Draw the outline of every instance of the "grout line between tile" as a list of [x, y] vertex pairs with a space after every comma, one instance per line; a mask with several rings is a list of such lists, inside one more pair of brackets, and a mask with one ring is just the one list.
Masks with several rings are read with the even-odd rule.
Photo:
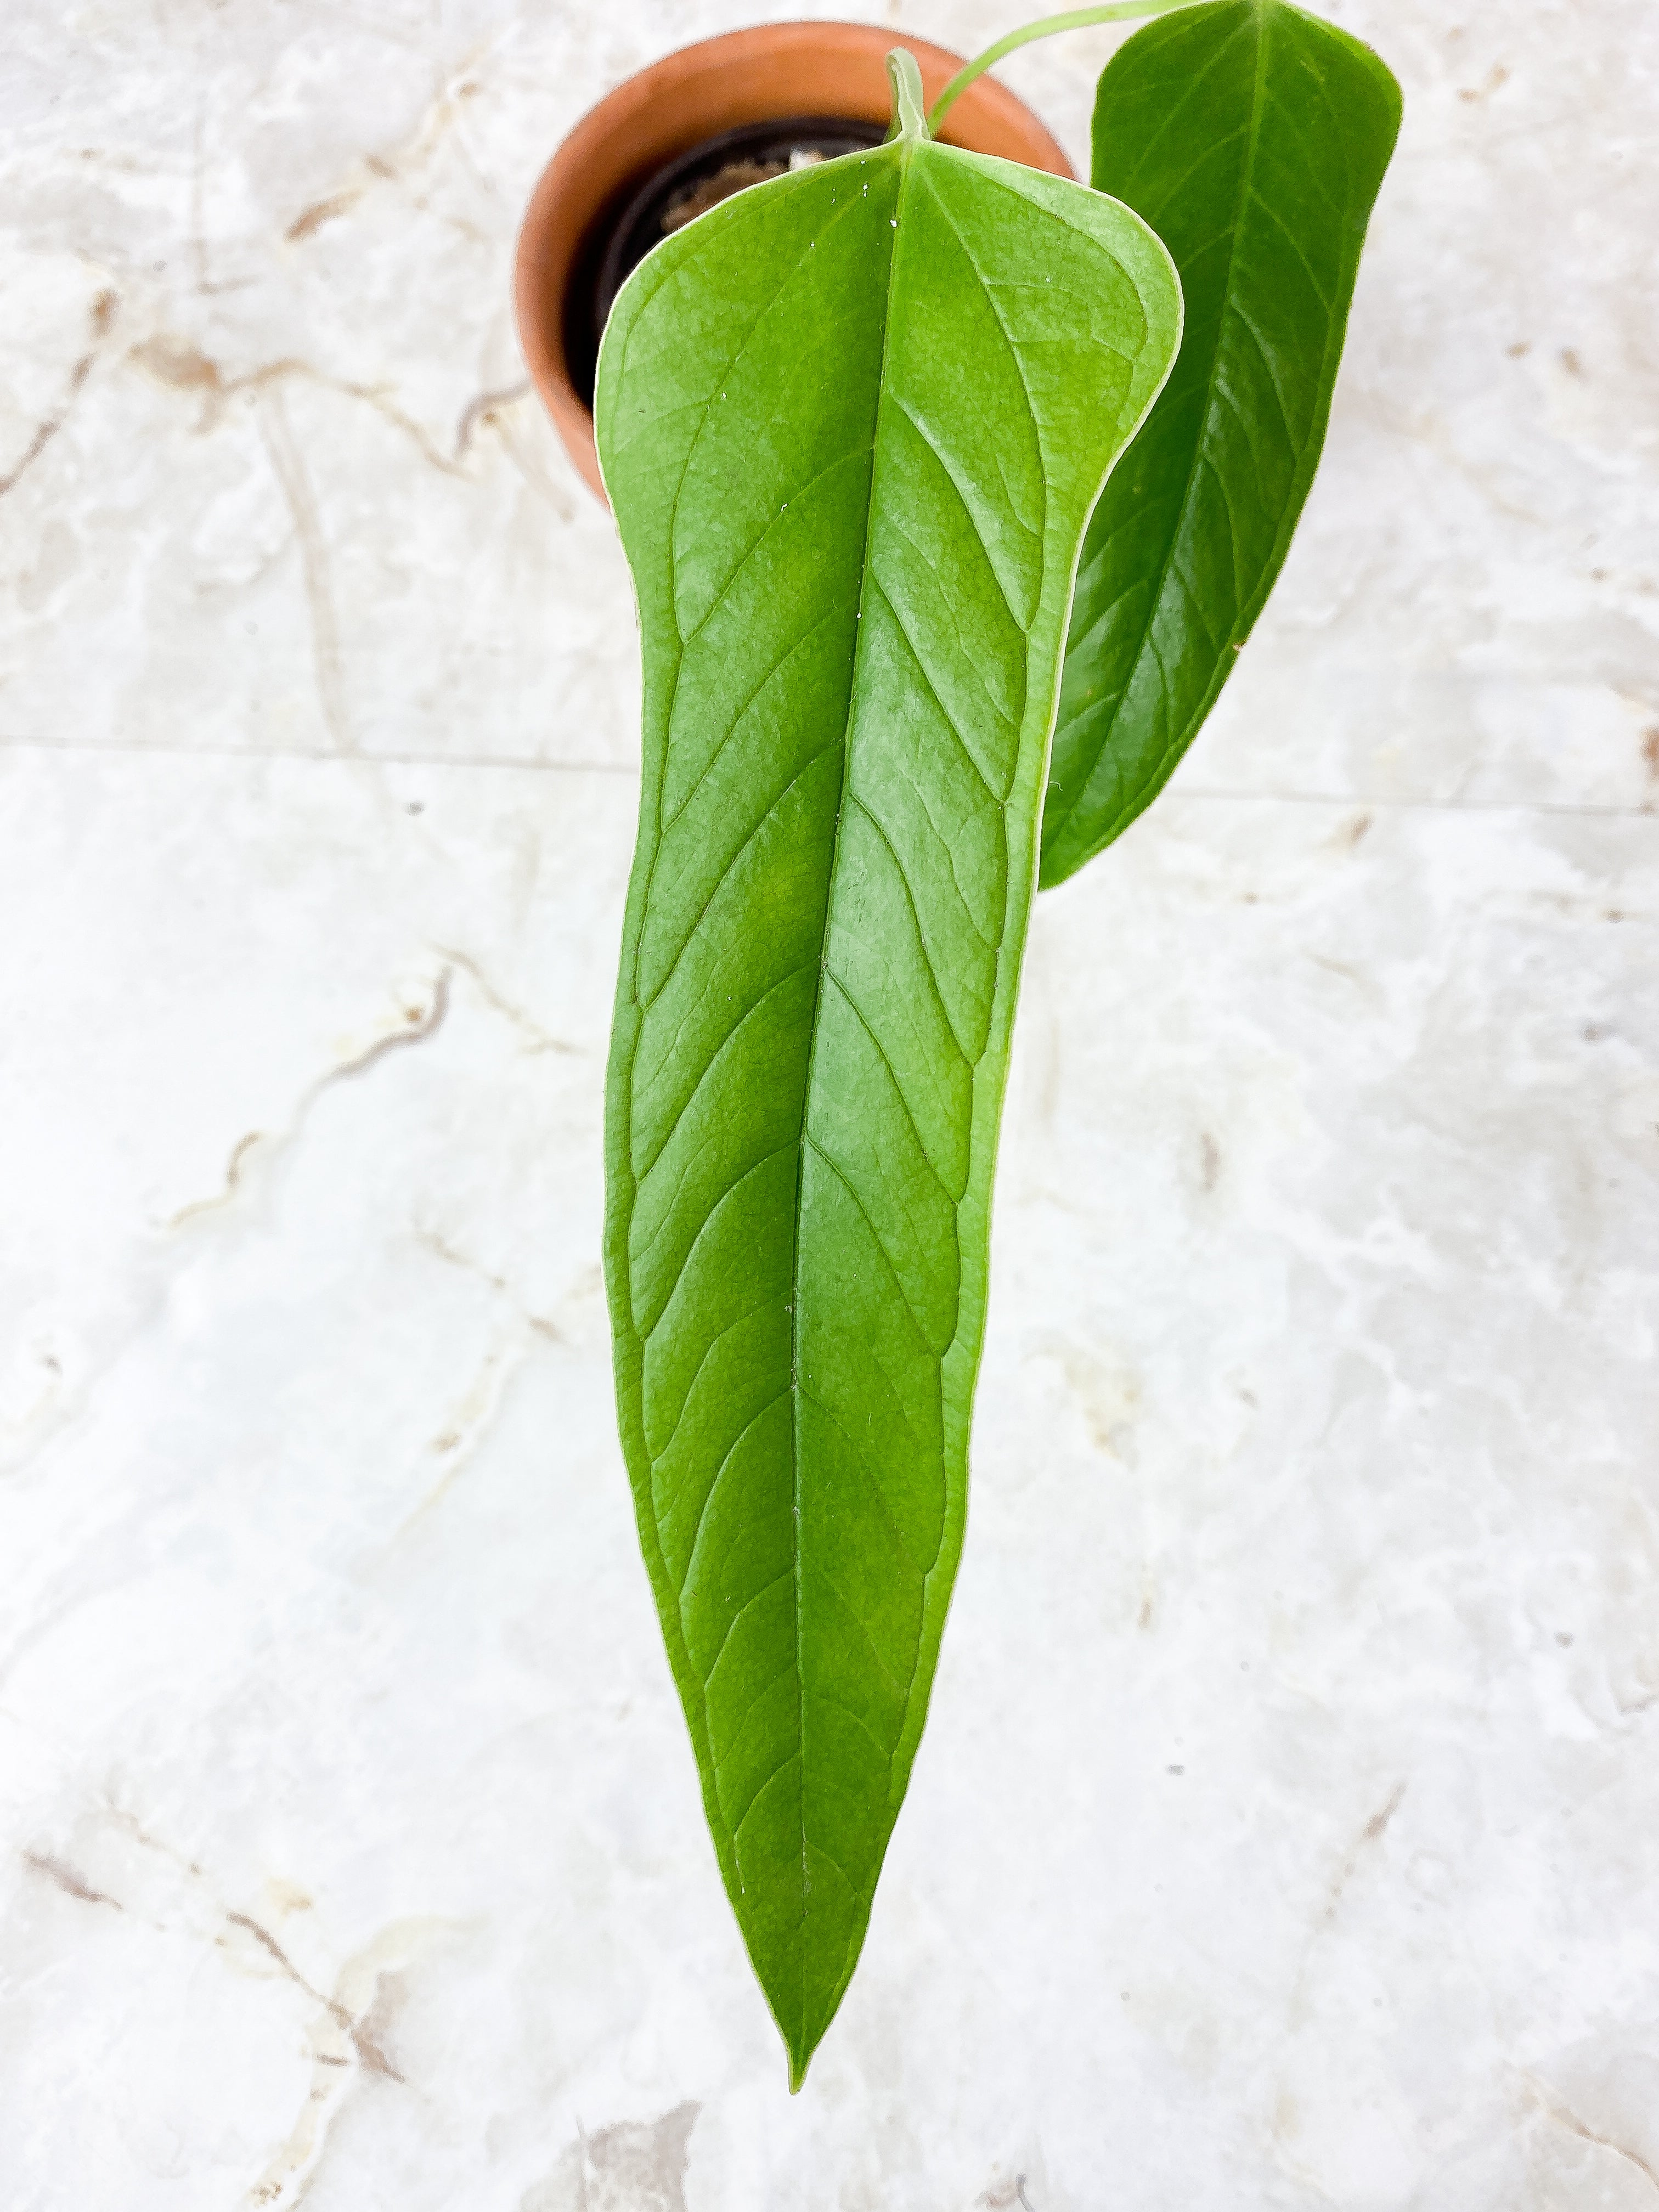
[[484, 756], [460, 759], [323, 749], [259, 748], [158, 744], [61, 742], [0, 736], [0, 752], [30, 750], [78, 757], [103, 756], [130, 761], [152, 756], [173, 760], [194, 758], [271, 763], [292, 760], [352, 767], [410, 767], [446, 770], [482, 769], [531, 772], [622, 775], [636, 778], [640, 771], [635, 763], [597, 761], [553, 761]]
[[[329, 749], [258, 748], [156, 744], [61, 742], [0, 736], [0, 752], [32, 750], [77, 757], [105, 756], [130, 761], [152, 756], [172, 760], [195, 758], [270, 763], [298, 761], [361, 768], [392, 767], [449, 771], [477, 769], [531, 773], [639, 776], [637, 763], [586, 760], [565, 761], [486, 756], [457, 759], [434, 756], [362, 752], [349, 754]], [[1164, 795], [1165, 802], [1308, 805], [1346, 810], [1517, 813], [1571, 817], [1659, 822], [1659, 802], [1641, 805], [1599, 805], [1518, 799], [1467, 799], [1291, 790], [1184, 787], [1173, 783]]]
[[1581, 817], [1659, 821], [1659, 805], [1623, 805], [1507, 799], [1479, 800], [1330, 793], [1215, 788], [1184, 788], [1172, 785], [1164, 794], [1165, 799], [1206, 802], [1304, 805], [1345, 809], [1470, 812], [1512, 812]]

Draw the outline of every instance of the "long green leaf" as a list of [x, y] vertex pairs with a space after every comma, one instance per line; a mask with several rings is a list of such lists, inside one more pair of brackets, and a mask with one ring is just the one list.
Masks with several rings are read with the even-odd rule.
[[1041, 882], [1057, 884], [1118, 836], [1161, 789], [1215, 701], [1280, 568], [1320, 455], [1366, 224], [1395, 141], [1401, 105], [1395, 79], [1369, 48], [1279, 0], [1212, 0], [1151, 23], [1120, 49], [1101, 79], [1093, 127], [1093, 183], [1141, 213], [1175, 255], [1187, 304], [1181, 357], [1149, 420], [1109, 485], [1088, 529], [1071, 625], [1042, 828]]
[[596, 414], [601, 462], [637, 592], [644, 652], [643, 785], [608, 1078], [606, 1255], [622, 1430], [642, 1540], [727, 1891], [799, 2081], [849, 1980], [921, 1727], [963, 1529], [970, 1405], [984, 1323], [991, 1177], [1062, 641], [1081, 533], [1103, 477], [1166, 375], [1179, 339], [1180, 295], [1166, 252], [1136, 216], [1081, 186], [929, 141], [907, 55], [903, 131], [886, 145], [752, 188], [662, 244], [623, 289], [600, 353]]

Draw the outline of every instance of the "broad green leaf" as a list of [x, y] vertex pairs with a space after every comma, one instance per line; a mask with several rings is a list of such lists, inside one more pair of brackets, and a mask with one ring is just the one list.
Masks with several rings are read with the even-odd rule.
[[1166, 252], [1138, 217], [1082, 186], [927, 140], [906, 56], [904, 131], [885, 145], [748, 190], [657, 247], [617, 298], [599, 359], [596, 414], [601, 462], [637, 592], [644, 652], [643, 785], [608, 1078], [606, 1257], [623, 1436], [644, 1548], [728, 1893], [799, 2081], [850, 1978], [921, 1728], [963, 1527], [969, 1411], [985, 1316], [990, 1186], [1060, 654], [1079, 539], [1103, 477], [1167, 374], [1179, 337], [1179, 292]]
[[1093, 183], [1142, 214], [1171, 249], [1186, 301], [1186, 330], [1177, 365], [1139, 438], [1110, 482], [1088, 529], [1073, 608], [1042, 827], [1041, 882], [1057, 884], [1117, 836], [1160, 790], [1214, 702], [1280, 568], [1320, 455], [1366, 224], [1395, 143], [1401, 106], [1395, 79], [1369, 48], [1280, 0], [1212, 0], [1150, 23], [1121, 49], [1101, 78], [1093, 125]]

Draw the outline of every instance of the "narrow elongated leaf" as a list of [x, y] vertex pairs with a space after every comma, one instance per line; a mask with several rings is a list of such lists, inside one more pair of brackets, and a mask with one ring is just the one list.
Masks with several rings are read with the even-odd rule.
[[1394, 146], [1401, 108], [1397, 84], [1378, 58], [1356, 40], [1279, 0], [1212, 0], [1150, 23], [1121, 48], [1101, 77], [1093, 127], [1093, 183], [1140, 212], [1169, 246], [1182, 276], [1187, 319], [1180, 359], [1150, 418], [1109, 483], [1088, 529], [1071, 623], [1042, 829], [1041, 881], [1056, 884], [1118, 836], [1160, 790], [1212, 705], [1277, 577], [1319, 459], [1366, 223]]
[[643, 788], [609, 1069], [607, 1261], [623, 1437], [645, 1550], [725, 1883], [799, 2081], [849, 1980], [922, 1723], [963, 1529], [970, 1405], [985, 1316], [989, 1192], [1061, 647], [1081, 532], [1105, 473], [1165, 376], [1179, 337], [1179, 292], [1166, 252], [1136, 216], [1081, 186], [928, 141], [910, 63], [903, 135], [886, 145], [749, 190], [658, 247], [618, 296], [599, 362], [599, 454], [639, 599], [644, 656]]

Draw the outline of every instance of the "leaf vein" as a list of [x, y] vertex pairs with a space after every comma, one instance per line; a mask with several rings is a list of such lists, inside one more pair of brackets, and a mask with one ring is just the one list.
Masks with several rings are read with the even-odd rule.
[[678, 947], [665, 974], [648, 1000], [638, 1002], [643, 1015], [657, 1004], [673, 979], [682, 958], [697, 936], [728, 878], [782, 803], [817, 763], [844, 742], [836, 738], [807, 758], [768, 804], [720, 870], [714, 883]]
[[923, 1347], [936, 1358], [943, 1347], [935, 1347], [911, 1300], [894, 1257], [888, 1249], [865, 1200], [842, 1165], [809, 1130], [804, 1139], [843, 1186], [865, 1223], [891, 1279], [908, 1317]]
[[[758, 1422], [790, 1394], [787, 1384], [763, 1403], [745, 1422], [726, 1450], [701, 1504], [693, 1528], [691, 1547], [684, 1572], [678, 1584], [677, 1595], [682, 1602], [683, 1616], [684, 1592], [692, 1580], [709, 1510], [715, 1492], [735, 1453]], [[672, 1447], [672, 1439], [657, 1464]]]
[[738, 1606], [724, 1630], [720, 1644], [705, 1668], [700, 1669], [705, 1692], [729, 1646], [732, 1636], [740, 1621], [757, 1604], [781, 1583], [790, 1578], [793, 1570], [786, 1569], [760, 1586]]
[[958, 1035], [943, 992], [928, 945], [921, 909], [904, 865], [884, 825], [857, 789], [849, 784], [848, 797], [874, 829], [891, 861], [902, 888], [914, 924], [929, 987], [959, 1057], [970, 1071], [977, 1065], [977, 1058], [969, 1054]]
[[944, 701], [896, 605], [873, 574], [867, 579], [887, 607], [910, 659], [945, 723], [994, 805], [1000, 811], [1006, 804], [1006, 795], [999, 795], [977, 757]]
[[828, 608], [778, 656], [763, 675], [728, 724], [684, 798], [661, 825], [659, 837], [665, 837], [681, 818], [714, 769], [732, 738], [735, 736], [751, 708], [785, 666], [847, 603], [839, 601]]

